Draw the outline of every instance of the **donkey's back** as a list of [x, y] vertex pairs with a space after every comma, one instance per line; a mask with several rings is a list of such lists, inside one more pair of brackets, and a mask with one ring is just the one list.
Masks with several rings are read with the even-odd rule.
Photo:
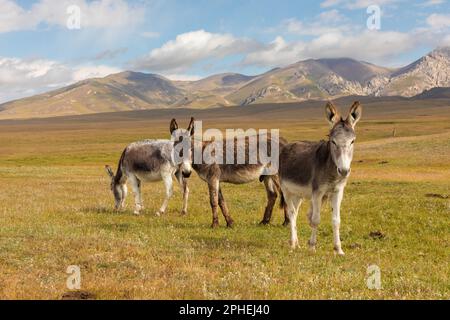
[[126, 148], [119, 164], [119, 167], [127, 177], [134, 175], [140, 180], [145, 181], [157, 181], [161, 180], [165, 174], [174, 174], [177, 168], [176, 167], [172, 160], [173, 142], [169, 140], [143, 140], [145, 141], [136, 142], [131, 144]]

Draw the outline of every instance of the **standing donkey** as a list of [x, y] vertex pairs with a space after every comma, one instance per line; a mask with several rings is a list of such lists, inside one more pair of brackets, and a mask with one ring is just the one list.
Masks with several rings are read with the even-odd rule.
[[[237, 138], [231, 139], [224, 139], [219, 145], [214, 141], [201, 141], [200, 145], [202, 154], [206, 148], [214, 149], [222, 147], [224, 156], [226, 153], [226, 146], [231, 143], [234, 147], [234, 155], [235, 163], [230, 164], [214, 163], [208, 164], [204, 162], [198, 163], [194, 162], [192, 166], [202, 180], [208, 183], [210, 203], [213, 218], [211, 228], [218, 227], [219, 223], [218, 216], [218, 208], [219, 206], [226, 221], [228, 227], [232, 227], [234, 222], [230, 214], [221, 189], [221, 183], [244, 184], [257, 180], [264, 183], [266, 190], [268, 200], [261, 224], [269, 224], [271, 217], [273, 208], [276, 202], [277, 196], [281, 192], [278, 175], [264, 175], [263, 173], [270, 164], [266, 164], [262, 162], [258, 155], [257, 163], [253, 164], [249, 161], [250, 157], [249, 136], [246, 136], [244, 145], [245, 159], [245, 163], [241, 164], [236, 163], [237, 155]], [[282, 138], [280, 138], [275, 141], [280, 147], [287, 142]], [[267, 138], [268, 151], [271, 152], [270, 148], [272, 139], [270, 135]], [[284, 225], [289, 225], [289, 220], [285, 209], [285, 220]], [[260, 145], [262, 136], [257, 134], [256, 140], [258, 145]], [[195, 145], [194, 140], [191, 147], [193, 152]]]
[[308, 217], [312, 232], [309, 245], [314, 251], [317, 241], [317, 229], [320, 222], [320, 213], [322, 202], [326, 197], [331, 197], [334, 246], [335, 252], [339, 255], [344, 255], [341, 245], [340, 234], [340, 208], [345, 186], [350, 173], [353, 154], [353, 148], [356, 136], [354, 129], [362, 114], [362, 107], [358, 101], [353, 104], [346, 119], [342, 118], [333, 104], [329, 102], [326, 106], [326, 117], [331, 126], [328, 141], [314, 142], [299, 142], [288, 144], [280, 151], [280, 180], [282, 192], [282, 204], [287, 209], [291, 224], [291, 245], [293, 249], [298, 246], [297, 227], [296, 223], [299, 208], [304, 198], [311, 199], [311, 206], [309, 210]]
[[182, 214], [187, 214], [187, 207], [189, 191], [186, 179], [190, 176], [192, 170], [190, 157], [185, 157], [181, 163], [175, 163], [174, 158], [174, 149], [176, 144], [184, 138], [190, 139], [193, 132], [193, 119], [186, 130], [179, 129], [175, 119], [171, 119], [170, 130], [173, 140], [146, 140], [133, 143], [126, 147], [121, 156], [118, 166], [117, 173], [114, 175], [112, 168], [108, 165], [105, 166], [107, 172], [111, 179], [111, 190], [115, 199], [115, 206], [116, 210], [124, 207], [127, 194], [127, 179], [130, 183], [135, 197], [135, 207], [134, 214], [139, 215], [143, 207], [141, 195], [141, 181], [163, 181], [165, 186], [166, 196], [162, 205], [156, 213], [157, 217], [165, 213], [169, 200], [173, 193], [173, 186], [172, 177], [174, 174], [177, 180], [183, 188], [183, 203]]

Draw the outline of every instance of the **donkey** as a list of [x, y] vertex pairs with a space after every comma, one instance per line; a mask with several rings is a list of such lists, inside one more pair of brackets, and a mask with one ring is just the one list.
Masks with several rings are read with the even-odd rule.
[[328, 141], [312, 142], [298, 142], [285, 145], [280, 152], [280, 181], [282, 192], [282, 205], [287, 209], [291, 224], [291, 238], [290, 243], [293, 249], [298, 246], [297, 227], [296, 223], [299, 208], [304, 198], [311, 199], [311, 206], [308, 213], [308, 218], [312, 231], [309, 243], [310, 248], [314, 250], [317, 242], [317, 229], [320, 222], [320, 213], [322, 201], [330, 196], [332, 208], [332, 218], [334, 245], [335, 252], [339, 255], [344, 255], [341, 245], [340, 234], [340, 208], [345, 186], [350, 173], [350, 168], [353, 155], [353, 149], [356, 136], [354, 129], [362, 114], [362, 107], [359, 102], [354, 102], [345, 120], [341, 117], [333, 104], [329, 102], [326, 106], [326, 117], [331, 126]]
[[112, 168], [108, 165], [105, 166], [107, 172], [111, 179], [111, 190], [115, 199], [115, 209], [124, 208], [127, 194], [127, 179], [130, 183], [135, 197], [135, 207], [134, 214], [139, 215], [143, 207], [141, 195], [141, 181], [153, 182], [162, 180], [165, 186], [166, 195], [162, 205], [156, 213], [157, 217], [165, 213], [169, 200], [172, 196], [173, 192], [173, 186], [172, 177], [174, 174], [176, 178], [183, 190], [183, 205], [181, 213], [183, 215], [187, 214], [187, 210], [189, 191], [187, 182], [192, 170], [191, 161], [189, 157], [185, 157], [182, 162], [178, 163], [174, 162], [174, 149], [176, 144], [183, 138], [190, 139], [193, 131], [193, 119], [186, 130], [179, 129], [175, 119], [171, 119], [170, 130], [173, 140], [146, 140], [133, 143], [126, 147], [121, 156], [116, 174], [114, 174]]
[[[255, 164], [250, 163], [249, 144], [249, 136], [246, 136], [244, 145], [245, 159], [244, 164], [237, 164], [237, 136], [233, 140], [224, 138], [219, 145], [214, 141], [201, 141], [199, 147], [203, 153], [207, 148], [216, 150], [222, 144], [224, 156], [226, 153], [226, 146], [232, 143], [234, 147], [234, 156], [235, 162], [231, 164], [223, 164], [216, 162], [207, 164], [204, 160], [199, 163], [193, 162], [192, 167], [197, 173], [202, 180], [208, 184], [209, 192], [210, 204], [212, 211], [212, 228], [216, 228], [219, 224], [218, 215], [218, 208], [219, 206], [225, 219], [228, 227], [232, 227], [234, 222], [230, 214], [221, 189], [221, 183], [242, 184], [249, 183], [258, 179], [263, 182], [266, 190], [268, 201], [265, 210], [263, 219], [260, 224], [269, 224], [271, 217], [273, 208], [276, 202], [277, 196], [281, 192], [278, 175], [264, 175], [263, 173], [270, 164], [264, 164], [258, 156]], [[271, 144], [272, 138], [268, 134], [267, 139], [268, 152], [271, 152]], [[287, 142], [281, 138], [275, 142], [281, 145]], [[284, 225], [288, 224], [287, 212], [285, 210], [285, 220]], [[261, 134], [256, 137], [258, 146], [260, 144]], [[193, 140], [191, 148], [192, 153], [195, 146], [195, 141]]]

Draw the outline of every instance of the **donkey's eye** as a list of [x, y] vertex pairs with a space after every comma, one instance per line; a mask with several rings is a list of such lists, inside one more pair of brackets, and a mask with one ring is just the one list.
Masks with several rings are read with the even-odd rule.
[[354, 144], [355, 140], [354, 140], [350, 143], [353, 144]]
[[337, 146], [336, 142], [333, 140], [332, 139], [332, 143], [336, 146]]

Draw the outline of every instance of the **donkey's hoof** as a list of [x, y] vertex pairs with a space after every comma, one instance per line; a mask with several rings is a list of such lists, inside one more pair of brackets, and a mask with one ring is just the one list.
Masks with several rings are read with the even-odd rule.
[[285, 220], [282, 225], [282, 226], [286, 227], [289, 226], [290, 222], [287, 220]]
[[181, 213], [182, 216], [187, 215], [187, 210], [182, 210]]
[[133, 212], [134, 215], [139, 216], [140, 215], [140, 211], [136, 210]]
[[316, 243], [312, 243], [311, 241], [308, 241], [308, 246], [311, 252], [316, 252]]
[[263, 220], [258, 224], [263, 225], [267, 225], [271, 222], [269, 221]]
[[299, 246], [298, 240], [290, 240], [289, 245], [290, 243], [290, 247], [293, 251], [294, 250], [300, 247]]
[[334, 249], [334, 251], [335, 255], [340, 256], [345, 256], [345, 254], [343, 250], [341, 249]]
[[211, 226], [211, 228], [214, 228], [212, 229], [217, 228], [219, 227], [219, 223], [216, 221], [214, 221]]
[[158, 217], [159, 217], [164, 214], [164, 212], [160, 210], [159, 210], [154, 214]]
[[227, 227], [229, 228], [233, 228], [234, 224], [234, 222], [233, 221], [229, 221], [228, 223], [227, 221]]

